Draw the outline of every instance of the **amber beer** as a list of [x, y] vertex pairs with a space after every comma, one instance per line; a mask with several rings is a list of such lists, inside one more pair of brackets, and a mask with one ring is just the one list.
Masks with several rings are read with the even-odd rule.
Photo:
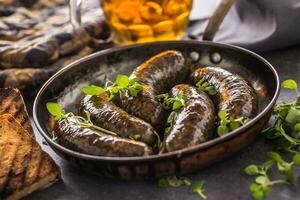
[[102, 7], [107, 20], [113, 31], [113, 40], [120, 45], [125, 44], [148, 42], [152, 41], [175, 40], [180, 39], [184, 34], [192, 4], [192, 0], [101, 0]]

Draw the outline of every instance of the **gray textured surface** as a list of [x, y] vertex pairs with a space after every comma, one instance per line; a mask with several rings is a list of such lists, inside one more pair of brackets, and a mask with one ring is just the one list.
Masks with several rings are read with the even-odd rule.
[[[155, 199], [160, 200], [179, 200], [183, 199], [188, 200], [198, 199], [198, 197], [190, 193], [188, 187], [174, 188], [160, 188], [155, 181], [124, 181], [101, 178], [89, 175], [79, 170], [75, 169], [59, 157], [46, 146], [42, 147], [49, 152], [59, 165], [61, 167], [63, 180], [42, 191], [36, 192], [25, 199], [30, 200], [50, 200], [54, 199], [67, 200], [83, 200], [81, 199], [92, 200], [99, 199], [104, 200], [108, 199], [137, 200]], [[251, 198], [248, 188], [249, 183], [254, 180], [248, 177], [243, 174], [244, 167], [253, 163], [260, 163], [266, 160], [266, 152], [270, 149], [270, 145], [261, 138], [257, 138], [252, 144], [230, 159], [214, 165], [196, 173], [187, 176], [194, 181], [199, 180], [205, 180], [205, 192], [210, 200], [233, 200], [237, 199], [246, 200]], [[300, 47], [296, 47], [269, 53], [264, 55], [275, 67], [279, 72], [281, 80], [289, 78], [296, 79], [300, 84]], [[279, 200], [300, 199], [300, 186], [289, 187], [285, 186], [276, 186], [271, 189], [271, 195], [266, 199]], [[282, 91], [280, 95], [280, 101], [284, 100], [287, 101], [295, 96], [287, 91]], [[40, 136], [36, 133], [40, 141]]]

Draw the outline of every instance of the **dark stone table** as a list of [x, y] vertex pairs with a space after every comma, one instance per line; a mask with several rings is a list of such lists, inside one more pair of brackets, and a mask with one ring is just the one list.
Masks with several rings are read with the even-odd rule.
[[[52, 199], [69, 200], [93, 200], [97, 199], [106, 200], [106, 199], [139, 200], [153, 199], [158, 200], [185, 200], [200, 199], [195, 195], [190, 193], [188, 187], [172, 188], [160, 188], [156, 181], [129, 181], [115, 180], [92, 176], [74, 168], [55, 154], [49, 147], [43, 145], [44, 150], [48, 151], [61, 168], [63, 180], [41, 191], [35, 193], [25, 198], [28, 200], [48, 200]], [[248, 187], [254, 179], [244, 175], [243, 170], [247, 165], [254, 163], [261, 163], [267, 160], [266, 154], [271, 148], [269, 143], [258, 137], [252, 144], [228, 160], [216, 164], [198, 172], [187, 176], [193, 181], [200, 180], [205, 180], [205, 192], [209, 200], [238, 200], [252, 199]], [[281, 81], [290, 78], [297, 80], [300, 84], [300, 47], [293, 47], [291, 48], [265, 54], [262, 55], [269, 60], [275, 67], [278, 70]], [[283, 200], [300, 199], [300, 186], [276, 186], [271, 188], [271, 195], [266, 199], [279, 200]], [[280, 95], [279, 101], [283, 100], [288, 101], [296, 96], [291, 92], [283, 90]], [[40, 143], [42, 137], [35, 131]]]

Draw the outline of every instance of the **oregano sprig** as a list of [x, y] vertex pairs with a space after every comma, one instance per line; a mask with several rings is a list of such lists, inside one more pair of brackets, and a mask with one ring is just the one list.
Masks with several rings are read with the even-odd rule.
[[204, 187], [203, 189], [204, 185], [204, 181], [199, 181], [195, 183], [192, 185], [192, 187], [191, 192], [195, 193], [201, 198], [205, 200], [207, 199], [206, 195], [204, 193]]
[[179, 178], [175, 176], [168, 176], [170, 177], [166, 177], [159, 179], [158, 184], [161, 187], [173, 187], [188, 186], [190, 187], [190, 191], [193, 193], [197, 194], [199, 198], [203, 199], [207, 199], [207, 198], [204, 192], [204, 181], [197, 181], [192, 184], [192, 183], [188, 178], [184, 177], [179, 177]]
[[186, 103], [186, 97], [183, 93], [179, 93], [174, 97], [170, 97], [169, 94], [166, 93], [166, 94], [157, 95], [156, 98], [162, 105], [164, 109], [168, 110], [172, 110], [171, 111], [167, 120], [167, 127], [165, 130], [165, 134], [169, 134], [168, 133], [178, 114], [178, 112]]
[[217, 90], [214, 86], [210, 85], [209, 85], [207, 81], [204, 81], [206, 80], [202, 78], [202, 79], [199, 80], [196, 84], [196, 85], [200, 90], [204, 91], [210, 95], [211, 96], [216, 95], [217, 91]]
[[170, 177], [166, 177], [159, 179], [158, 183], [160, 187], [173, 187], [186, 186], [190, 186], [191, 184], [190, 180], [188, 178], [184, 177], [177, 178], [176, 176], [168, 176]]
[[92, 86], [86, 86], [82, 87], [82, 90], [85, 94], [90, 95], [99, 95], [105, 92], [109, 92], [109, 99], [112, 100], [118, 93], [121, 98], [127, 93], [132, 97], [136, 97], [139, 92], [143, 90], [143, 86], [137, 82], [140, 80], [137, 78], [129, 78], [128, 76], [124, 75], [117, 75], [115, 82], [107, 81], [104, 88], [103, 87], [91, 85]]
[[[276, 180], [271, 180], [268, 174], [268, 170], [261, 171], [259, 166], [253, 165], [249, 165], [244, 171], [249, 175], [256, 175], [255, 183], [250, 184], [250, 190], [254, 199], [260, 200], [266, 197], [269, 193], [270, 187], [276, 184], [293, 184], [298, 176], [294, 174], [294, 169], [300, 166], [300, 96], [297, 83], [294, 80], [290, 79], [282, 82], [281, 86], [285, 89], [294, 90], [297, 96], [295, 101], [287, 103], [283, 102], [278, 104], [274, 107], [274, 117], [275, 117], [273, 125], [263, 131], [265, 135], [266, 139], [271, 140], [274, 145], [274, 151], [268, 152], [267, 154], [270, 160], [266, 163], [275, 163], [277, 172], [281, 175], [281, 178]], [[283, 153], [285, 153], [287, 158], [291, 161], [283, 160]], [[268, 169], [272, 167], [270, 166]]]
[[65, 111], [61, 108], [59, 104], [52, 102], [47, 102], [46, 105], [48, 112], [53, 116], [55, 120], [64, 119], [69, 119], [70, 123], [75, 124], [73, 125], [78, 125], [83, 128], [92, 128], [92, 129], [100, 131], [110, 135], [117, 136], [117, 133], [110, 131], [99, 126], [94, 125], [91, 120], [90, 117], [89, 113], [86, 113], [86, 117], [88, 118], [85, 118], [81, 116], [77, 116], [70, 112], [69, 113], [65, 113]]
[[219, 136], [221, 136], [225, 135], [231, 131], [232, 131], [240, 127], [244, 124], [250, 120], [244, 117], [240, 117], [235, 119], [232, 117], [230, 116], [229, 118], [228, 111], [226, 110], [220, 110], [218, 113], [218, 117], [220, 122], [219, 123], [219, 127], [218, 125], [217, 132]]

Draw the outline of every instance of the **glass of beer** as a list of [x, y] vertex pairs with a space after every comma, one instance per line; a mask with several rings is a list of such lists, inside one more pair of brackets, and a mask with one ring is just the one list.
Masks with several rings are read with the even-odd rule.
[[157, 41], [172, 40], [177, 40], [183, 37], [189, 18], [190, 11], [192, 6], [192, 0], [101, 0], [101, 4], [108, 23], [112, 30], [113, 41], [118, 45]]

